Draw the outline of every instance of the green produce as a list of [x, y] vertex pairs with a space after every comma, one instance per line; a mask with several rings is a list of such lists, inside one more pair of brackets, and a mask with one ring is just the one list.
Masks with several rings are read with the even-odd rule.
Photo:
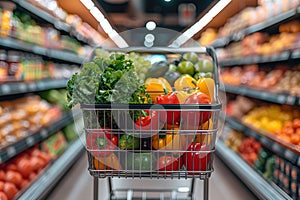
[[198, 59], [198, 55], [196, 53], [192, 52], [187, 52], [189, 53], [185, 53], [184, 52], [183, 57], [184, 60], [192, 62], [193, 64], [197, 63]]
[[213, 72], [213, 63], [211, 61], [207, 60], [202, 60], [198, 61], [195, 65], [195, 67], [196, 71], [201, 72]]
[[133, 136], [130, 134], [124, 134], [124, 136], [123, 134], [119, 140], [119, 145], [120, 149], [126, 150], [130, 150], [139, 149], [140, 145], [140, 143], [139, 138], [137, 138]]
[[264, 176], [268, 179], [273, 179], [273, 172], [275, 165], [275, 160], [276, 160], [274, 156], [270, 157], [266, 162], [265, 166], [266, 172], [265, 170]]
[[177, 71], [173, 72], [167, 72], [164, 76], [164, 78], [171, 84], [169, 85], [174, 85], [175, 81], [182, 75], [178, 72]]
[[170, 72], [176, 72], [177, 70], [177, 66], [175, 64], [171, 64], [170, 63], [169, 68], [167, 72], [167, 73]]
[[178, 72], [180, 72], [182, 74], [188, 74], [192, 76], [194, 75], [195, 69], [193, 63], [189, 61], [183, 61], [179, 63], [177, 68]]
[[78, 138], [78, 135], [76, 134], [74, 125], [73, 123], [68, 125], [63, 129], [63, 131], [64, 135], [68, 142], [71, 141], [72, 141], [77, 138]]
[[254, 167], [260, 171], [263, 172], [265, 171], [265, 168], [264, 163], [263, 163], [258, 159], [257, 158], [254, 162]]
[[155, 169], [156, 167], [156, 158], [154, 154], [148, 153], [128, 153], [127, 156], [127, 169], [130, 170], [139, 170], [150, 171]]
[[148, 71], [151, 66], [151, 62], [148, 60], [144, 59], [144, 58], [141, 54], [134, 52], [130, 52], [126, 57], [131, 60], [133, 61], [134, 69], [136, 72], [140, 80], [143, 82], [145, 81], [146, 75]]
[[149, 69], [147, 73], [146, 78], [154, 78], [163, 77], [165, 73], [169, 70], [169, 66], [168, 62], [164, 61], [160, 61], [160, 62], [153, 63], [151, 67]]

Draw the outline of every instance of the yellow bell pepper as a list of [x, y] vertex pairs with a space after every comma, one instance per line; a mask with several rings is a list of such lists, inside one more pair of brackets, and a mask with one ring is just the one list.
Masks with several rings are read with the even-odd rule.
[[[211, 135], [209, 134], [204, 134], [198, 133], [200, 134], [197, 134], [195, 139], [197, 143], [198, 142], [202, 144], [208, 144], [210, 143]], [[213, 123], [211, 119], [210, 119], [207, 121], [199, 127], [199, 130], [213, 130]]]
[[167, 80], [161, 77], [159, 78], [148, 78], [145, 82], [146, 91], [148, 92], [151, 98], [152, 102], [152, 103], [156, 103], [156, 100], [157, 96], [165, 94], [165, 90], [169, 91], [167, 92], [172, 92], [172, 88], [170, 84], [169, 84]]
[[197, 81], [192, 77], [189, 75], [183, 75], [177, 79], [174, 83], [174, 86], [176, 91], [181, 91], [187, 89], [191, 89], [196, 88]]
[[116, 153], [112, 153], [108, 156], [104, 157], [93, 157], [94, 165], [95, 170], [122, 170], [123, 168], [120, 163], [118, 157], [114, 154]]
[[211, 98], [211, 101], [213, 101], [214, 95], [214, 87], [215, 83], [213, 79], [211, 78], [200, 78], [197, 82], [197, 86], [199, 91], [207, 95]]

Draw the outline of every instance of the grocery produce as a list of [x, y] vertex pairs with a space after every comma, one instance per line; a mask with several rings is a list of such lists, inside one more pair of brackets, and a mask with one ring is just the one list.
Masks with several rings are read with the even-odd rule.
[[59, 131], [44, 141], [42, 142], [41, 147], [42, 145], [42, 150], [54, 158], [58, 157], [60, 155], [64, 152], [67, 147], [67, 143], [65, 138], [62, 132], [60, 131]]
[[142, 55], [136, 52], [131, 52], [127, 54], [128, 59], [132, 60], [133, 62], [134, 69], [136, 72], [138, 76], [141, 81], [144, 81], [146, 77], [146, 75], [148, 71], [151, 66], [151, 62], [150, 61], [145, 59]]
[[10, 160], [1, 164], [0, 169], [0, 198], [9, 200], [14, 199], [18, 192], [25, 189], [29, 184], [31, 182], [36, 178], [49, 163], [52, 158], [47, 154], [34, 147], [22, 153]]
[[180, 73], [176, 71], [171, 71], [173, 72], [169, 72], [165, 73], [164, 78], [172, 85], [174, 85], [175, 81], [182, 75]]
[[210, 170], [211, 162], [211, 154], [208, 152], [204, 152], [209, 150], [206, 145], [201, 145], [201, 144], [197, 142], [192, 142], [194, 143], [191, 143], [187, 150], [184, 154], [183, 157], [183, 161], [186, 168], [189, 174], [197, 174], [196, 170], [197, 171], [203, 171]]
[[300, 146], [300, 117], [296, 117], [298, 118], [295, 118], [291, 121], [286, 121], [283, 125], [283, 127], [279, 130], [275, 131], [274, 133], [277, 137], [286, 142], [292, 143], [292, 144]]
[[134, 125], [136, 130], [151, 131], [158, 131], [163, 125], [163, 123], [167, 120], [160, 120], [159, 117], [158, 111], [154, 110], [142, 110], [141, 113], [136, 120]]
[[243, 159], [251, 165], [253, 165], [255, 160], [258, 158], [258, 153], [261, 148], [261, 144], [253, 138], [251, 137], [247, 137], [249, 138], [244, 139], [240, 145], [239, 144], [238, 151]]
[[[167, 118], [167, 123], [170, 124], [175, 124], [180, 122], [180, 119], [181, 115], [180, 111], [169, 111], [165, 112], [160, 112], [160, 121], [161, 119], [164, 123], [166, 118]], [[176, 94], [177, 93], [172, 92], [167, 94], [158, 96], [156, 102], [159, 104], [179, 104], [179, 100]]]
[[199, 78], [199, 80], [197, 82], [197, 86], [199, 91], [205, 94], [210, 97], [211, 101], [211, 103], [214, 99], [214, 90], [215, 84], [213, 79], [211, 78]]
[[[182, 111], [182, 119], [186, 130], [194, 129], [198, 129], [198, 126], [200, 126], [204, 123], [210, 118], [212, 113], [209, 111], [202, 111], [198, 112], [190, 111]], [[211, 102], [210, 97], [205, 94], [201, 92], [198, 92], [191, 95], [185, 100], [184, 104], [211, 104]]]
[[127, 162], [126, 160], [128, 170], [143, 171], [151, 171], [155, 169], [156, 165], [156, 157], [154, 154], [143, 152], [145, 153], [127, 153]]
[[182, 74], [187, 74], [193, 76], [195, 71], [195, 68], [192, 62], [188, 61], [183, 61], [179, 63], [177, 68], [178, 72], [180, 72]]
[[240, 146], [242, 142], [245, 137], [243, 133], [236, 131], [232, 130], [227, 136], [225, 142], [224, 140], [224, 144], [230, 148], [234, 151], [236, 152], [238, 151], [238, 147]]
[[186, 52], [188, 53], [184, 53], [182, 57], [184, 60], [192, 62], [194, 64], [198, 62], [198, 55], [196, 53], [192, 52]]
[[[172, 132], [170, 131], [171, 132], [167, 132], [164, 134], [163, 132], [156, 134], [152, 136], [152, 147], [157, 150], [164, 150], [171, 151], [176, 154], [183, 150], [187, 149], [187, 145], [186, 136], [181, 134], [177, 132]], [[172, 131], [178, 131], [178, 128], [174, 128], [174, 130]]]
[[146, 73], [146, 78], [156, 78], [163, 77], [165, 73], [169, 70], [169, 64], [165, 61], [161, 61], [153, 63], [149, 69], [148, 70], [147, 75]]
[[123, 134], [120, 138], [119, 141], [119, 145], [120, 149], [126, 150], [130, 150], [139, 149], [140, 147], [140, 139], [128, 133], [127, 134]]
[[197, 81], [192, 77], [189, 75], [183, 75], [177, 79], [174, 83], [174, 86], [176, 91], [180, 91], [184, 90], [189, 91], [191, 89], [197, 88], [196, 87]]
[[160, 156], [158, 160], [157, 161], [157, 166], [156, 168], [160, 171], [162, 171], [159, 173], [170, 172], [177, 171], [181, 170], [181, 169], [183, 165], [183, 161], [182, 163], [181, 157], [165, 156]]
[[87, 134], [86, 145], [87, 145], [87, 149], [90, 150], [91, 154], [96, 157], [104, 157], [109, 156], [112, 152], [112, 150], [116, 149], [116, 148], [118, 144], [118, 140], [117, 136], [115, 136], [109, 128], [106, 128], [102, 129], [95, 129]]
[[123, 168], [121, 164], [120, 163], [118, 156], [115, 155], [115, 153], [112, 153], [107, 156], [103, 157], [93, 157], [94, 161], [93, 163], [94, 165], [94, 169], [99, 170], [122, 170]]

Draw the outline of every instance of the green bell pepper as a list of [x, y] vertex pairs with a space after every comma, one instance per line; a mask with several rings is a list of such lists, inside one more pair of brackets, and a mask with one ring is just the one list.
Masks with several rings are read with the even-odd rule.
[[139, 138], [137, 138], [133, 136], [130, 134], [124, 134], [124, 136], [123, 134], [119, 140], [119, 145], [120, 149], [126, 150], [130, 150], [139, 149], [140, 145], [140, 143]]
[[127, 158], [127, 169], [130, 170], [148, 171], [155, 170], [156, 164], [156, 158], [154, 154], [148, 153], [128, 153]]

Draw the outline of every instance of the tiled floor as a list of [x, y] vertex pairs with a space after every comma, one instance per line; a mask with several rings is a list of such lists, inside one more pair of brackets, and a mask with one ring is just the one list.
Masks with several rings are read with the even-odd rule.
[[[85, 154], [63, 179], [63, 181], [58, 185], [47, 199], [50, 200], [93, 200], [93, 179], [89, 174], [87, 168], [87, 159]], [[218, 200], [222, 199], [229, 200], [248, 200], [257, 199], [253, 195], [225, 165], [217, 158], [214, 163], [215, 169], [210, 179], [209, 196], [209, 200]], [[113, 188], [132, 188], [137, 189], [150, 188], [163, 189], [176, 189], [181, 186], [190, 186], [191, 182], [190, 180], [166, 180], [132, 179], [112, 179]], [[108, 193], [107, 179], [99, 179], [99, 200], [106, 200]], [[195, 187], [195, 200], [199, 200], [202, 199], [202, 181], [198, 180], [197, 179]], [[163, 194], [151, 193], [146, 193], [147, 199], [151, 197], [159, 197]], [[186, 199], [186, 193], [176, 193], [177, 198]], [[170, 199], [171, 193], [164, 193], [165, 197], [164, 200]], [[127, 193], [117, 193], [118, 196], [122, 196], [125, 200]], [[134, 193], [134, 195], [142, 196], [142, 193]], [[137, 199], [142, 199], [141, 197]]]

